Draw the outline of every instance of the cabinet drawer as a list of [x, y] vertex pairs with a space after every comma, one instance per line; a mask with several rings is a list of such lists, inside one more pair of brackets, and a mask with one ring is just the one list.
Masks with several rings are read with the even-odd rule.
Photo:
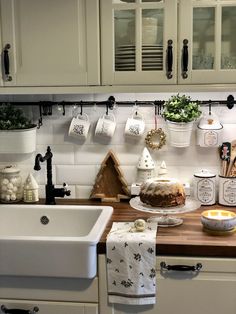
[[0, 276], [0, 298], [5, 299], [17, 299], [40, 300], [68, 301], [75, 302], [91, 302], [95, 303], [98, 302], [98, 278], [90, 279], [55, 278], [25, 277], [9, 276]]
[[200, 271], [201, 275], [203, 273], [211, 273], [215, 272], [220, 273], [235, 273], [236, 275], [236, 259], [234, 258], [214, 258], [192, 257], [188, 257], [166, 256], [157, 256], [156, 263], [156, 268], [159, 272], [160, 270], [160, 262], [164, 262], [168, 265], [179, 265], [196, 266], [199, 262], [202, 266], [202, 267]]
[[3, 306], [7, 309], [19, 309], [29, 311], [33, 311], [34, 308], [36, 311], [31, 313], [50, 314], [63, 314], [67, 313], [74, 314], [98, 314], [98, 304], [80, 303], [57, 302], [36, 301], [32, 301], [24, 300], [26, 301], [14, 300], [0, 299], [0, 305], [1, 309], [0, 314], [4, 314], [4, 311], [2, 311], [2, 306]]

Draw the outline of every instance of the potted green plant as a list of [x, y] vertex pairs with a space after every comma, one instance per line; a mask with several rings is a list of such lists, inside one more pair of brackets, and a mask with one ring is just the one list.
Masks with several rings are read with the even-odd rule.
[[193, 125], [193, 122], [199, 118], [201, 114], [200, 105], [196, 102], [192, 101], [190, 97], [185, 95], [180, 96], [179, 94], [170, 97], [170, 99], [165, 102], [164, 107], [163, 116], [166, 120], [170, 138], [170, 145], [176, 147], [186, 147], [190, 145], [190, 142]]
[[24, 114], [23, 110], [19, 108], [15, 108], [13, 105], [8, 103], [9, 104], [2, 104], [0, 107], [0, 153], [30, 153], [35, 151], [36, 145], [36, 125], [31, 122]]

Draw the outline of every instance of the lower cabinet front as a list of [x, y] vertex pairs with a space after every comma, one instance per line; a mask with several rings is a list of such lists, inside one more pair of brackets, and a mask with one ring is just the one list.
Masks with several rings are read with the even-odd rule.
[[[236, 259], [212, 258], [208, 258], [172, 257], [158, 256], [156, 262], [156, 267], [157, 273], [156, 280], [157, 292], [155, 305], [134, 305], [112, 304], [108, 303], [107, 292], [107, 285], [106, 264], [105, 255], [99, 255], [99, 304], [99, 314], [137, 314], [139, 313], [152, 314], [236, 314]], [[175, 270], [167, 270], [171, 268]], [[185, 267], [190, 266], [191, 268]]]
[[0, 314], [9, 313], [34, 314], [92, 314], [98, 314], [98, 304], [81, 303], [63, 302], [39, 301], [17, 300], [0, 299]]

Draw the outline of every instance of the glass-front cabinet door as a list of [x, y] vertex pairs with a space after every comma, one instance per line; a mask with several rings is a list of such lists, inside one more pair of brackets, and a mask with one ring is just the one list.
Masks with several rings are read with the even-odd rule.
[[164, 84], [177, 84], [177, 0], [101, 0], [101, 54], [102, 84], [105, 85]]
[[178, 82], [182, 84], [202, 84], [219, 83], [223, 84], [228, 83], [236, 83], [236, 41], [235, 37], [236, 25], [236, 1], [222, 0], [180, 0], [179, 17], [179, 34], [178, 77]]

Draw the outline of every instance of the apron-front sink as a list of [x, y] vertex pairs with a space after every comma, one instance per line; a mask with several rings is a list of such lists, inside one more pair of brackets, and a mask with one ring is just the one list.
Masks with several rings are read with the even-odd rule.
[[0, 275], [31, 276], [67, 277], [82, 278], [92, 278], [96, 276], [97, 268], [97, 252], [96, 248], [102, 234], [113, 212], [113, 208], [109, 206], [91, 206], [69, 205], [10, 205], [0, 204]]

